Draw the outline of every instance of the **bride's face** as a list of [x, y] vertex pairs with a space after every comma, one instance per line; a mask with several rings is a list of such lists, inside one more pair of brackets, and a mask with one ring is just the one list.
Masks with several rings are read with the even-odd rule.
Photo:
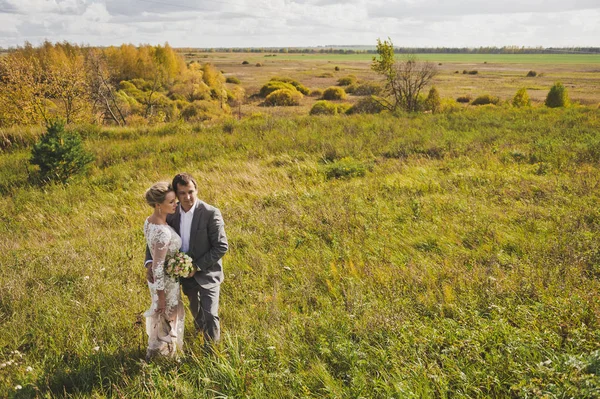
[[161, 211], [161, 213], [166, 214], [171, 214], [175, 213], [177, 205], [176, 196], [175, 192], [171, 191], [169, 192], [168, 192], [163, 202], [159, 204], [159, 207]]

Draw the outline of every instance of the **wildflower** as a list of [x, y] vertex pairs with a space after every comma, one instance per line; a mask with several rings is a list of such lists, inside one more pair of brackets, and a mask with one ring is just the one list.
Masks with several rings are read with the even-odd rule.
[[7, 363], [2, 363], [1, 365], [0, 363], [0, 368], [5, 368], [7, 365]]
[[15, 388], [15, 390], [21, 390], [22, 388], [22, 386], [20, 385], [16, 385]]
[[274, 350], [277, 348], [274, 346], [270, 346], [266, 348], [269, 350]]
[[92, 349], [97, 352], [98, 351], [100, 350], [100, 347], [98, 346], [96, 346]]
[[84, 280], [88, 280], [89, 278], [89, 276], [84, 276]]
[[289, 268], [291, 267], [285, 266], [282, 268], [287, 271], [291, 271], [293, 269]]
[[32, 372], [33, 370], [34, 369], [30, 366], [29, 365], [26, 369], [27, 372]]

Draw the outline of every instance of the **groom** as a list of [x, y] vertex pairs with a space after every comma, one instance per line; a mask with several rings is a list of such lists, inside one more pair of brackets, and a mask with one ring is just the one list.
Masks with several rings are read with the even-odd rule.
[[[174, 178], [172, 184], [179, 202], [176, 212], [172, 215], [167, 215], [167, 223], [181, 236], [182, 242], [181, 251], [186, 253], [192, 258], [195, 271], [189, 278], [180, 278], [182, 288], [190, 303], [190, 307], [197, 331], [202, 330], [206, 343], [220, 341], [220, 327], [218, 313], [220, 285], [224, 278], [221, 259], [228, 249], [228, 244], [222, 216], [219, 209], [197, 199], [197, 184], [193, 177], [186, 173], [179, 173]], [[147, 279], [152, 283], [153, 279], [151, 264], [152, 259], [148, 248], [146, 248]]]

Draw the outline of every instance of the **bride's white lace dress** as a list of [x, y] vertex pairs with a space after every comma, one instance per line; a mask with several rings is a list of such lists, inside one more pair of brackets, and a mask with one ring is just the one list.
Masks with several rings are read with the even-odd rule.
[[[177, 252], [181, 246], [181, 238], [169, 225], [154, 224], [146, 220], [144, 224], [144, 234], [153, 259], [152, 267], [154, 276], [154, 283], [148, 282], [152, 300], [151, 307], [144, 314], [146, 318], [146, 330], [149, 338], [146, 358], [150, 359], [158, 355], [173, 356], [182, 348], [184, 327], [184, 308], [180, 292], [179, 279], [170, 277], [164, 273], [164, 264], [165, 258]], [[157, 290], [165, 290], [166, 308], [163, 314], [156, 312], [158, 301]]]

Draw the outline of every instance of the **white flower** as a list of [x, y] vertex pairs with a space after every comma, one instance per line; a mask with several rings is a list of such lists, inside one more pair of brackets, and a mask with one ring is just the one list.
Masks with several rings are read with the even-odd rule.
[[289, 268], [291, 267], [285, 266], [282, 268], [287, 271], [291, 271], [293, 269]]
[[97, 352], [98, 350], [99, 352], [100, 348], [99, 346], [96, 346], [93, 348], [92, 349]]
[[26, 369], [27, 372], [32, 372], [33, 370], [34, 369], [30, 366], [29, 365]]
[[277, 348], [274, 346], [270, 346], [266, 348], [269, 350], [274, 350]]
[[15, 388], [15, 390], [21, 390], [22, 388], [22, 386], [20, 385], [16, 385]]
[[7, 363], [2, 363], [1, 365], [0, 363], [0, 368], [5, 368], [7, 365]]
[[83, 276], [85, 277], [82, 279], [87, 280], [89, 279], [89, 276]]

